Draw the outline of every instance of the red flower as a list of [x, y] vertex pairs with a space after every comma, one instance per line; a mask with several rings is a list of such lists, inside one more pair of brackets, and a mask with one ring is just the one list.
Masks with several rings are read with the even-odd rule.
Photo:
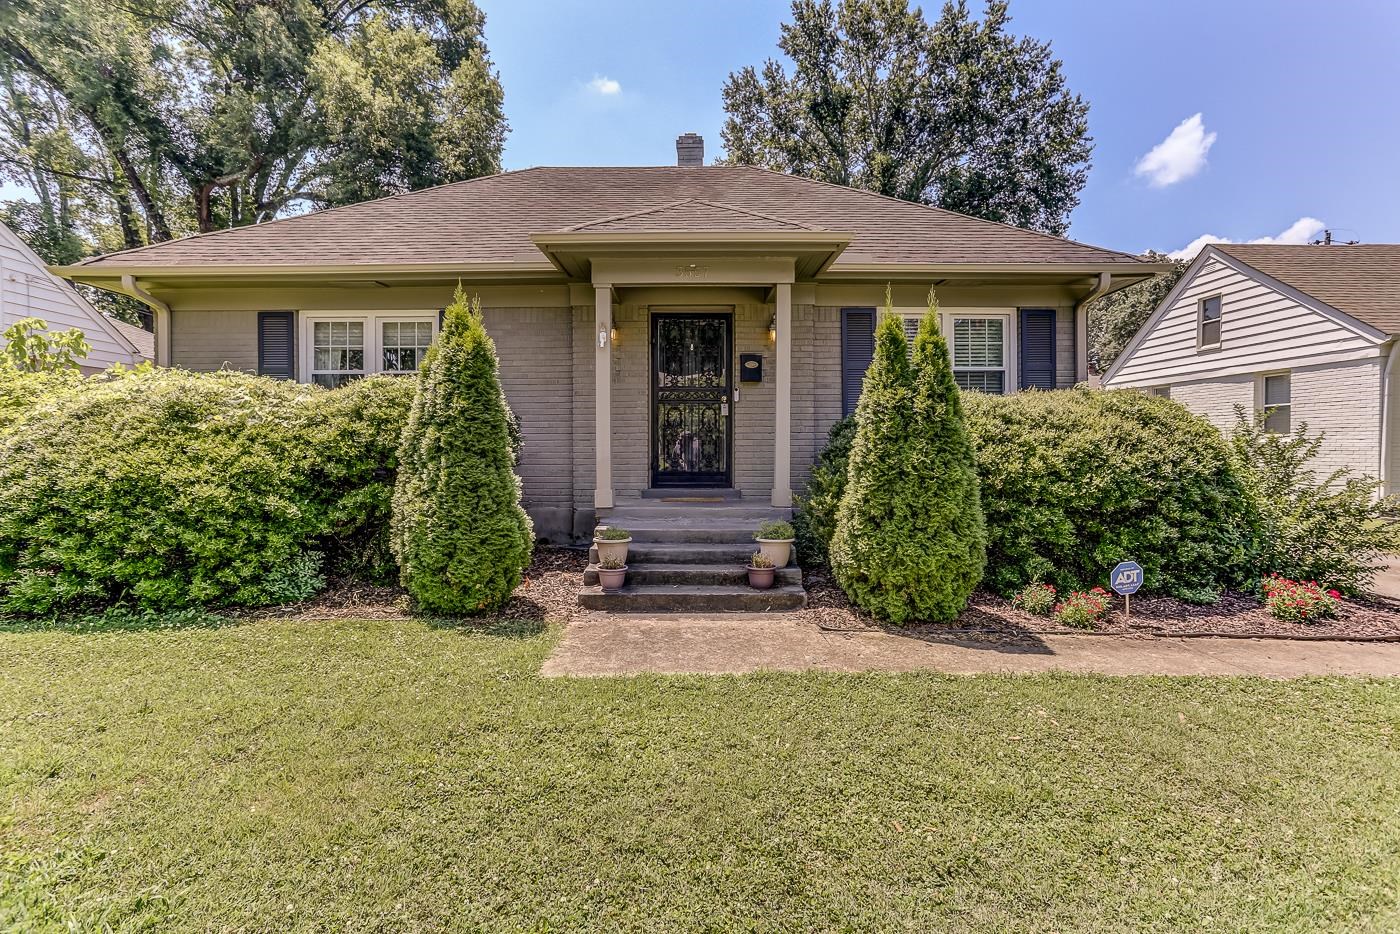
[[1328, 596], [1332, 597], [1334, 599], [1340, 599], [1342, 595], [1336, 589], [1332, 589], [1327, 591]]

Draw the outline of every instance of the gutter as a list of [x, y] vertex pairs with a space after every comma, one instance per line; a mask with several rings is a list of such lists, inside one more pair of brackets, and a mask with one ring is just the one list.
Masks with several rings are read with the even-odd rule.
[[142, 287], [134, 275], [128, 273], [121, 276], [122, 290], [126, 294], [145, 304], [153, 310], [154, 351], [155, 359], [154, 363], [158, 366], [170, 366], [170, 342], [171, 310], [168, 304], [152, 295]]
[[1390, 391], [1392, 371], [1398, 356], [1396, 343], [1393, 337], [1386, 345], [1386, 363], [1380, 381], [1380, 452], [1379, 475], [1381, 482], [1381, 495], [1386, 496], [1391, 494], [1391, 464], [1390, 449], [1392, 440], [1389, 428], [1390, 416], [1388, 403]]
[[1076, 376], [1076, 383], [1087, 382], [1088, 376], [1087, 343], [1087, 304], [1108, 293], [1112, 287], [1112, 274], [1108, 272], [1100, 272], [1095, 287], [1074, 305], [1074, 309], [1076, 358], [1075, 356]]

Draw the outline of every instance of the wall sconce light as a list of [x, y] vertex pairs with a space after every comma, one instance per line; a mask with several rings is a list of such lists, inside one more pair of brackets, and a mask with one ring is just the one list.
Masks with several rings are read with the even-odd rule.
[[776, 314], [770, 320], [768, 327], [768, 339], [771, 344], [776, 341], [777, 330], [776, 321]]
[[618, 339], [618, 330], [615, 325], [616, 324], [610, 322], [609, 331], [609, 338], [611, 342], [616, 343]]

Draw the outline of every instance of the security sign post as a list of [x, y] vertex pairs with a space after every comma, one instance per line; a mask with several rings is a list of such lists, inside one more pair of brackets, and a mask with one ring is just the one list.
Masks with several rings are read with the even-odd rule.
[[1115, 592], [1124, 596], [1125, 602], [1125, 619], [1130, 619], [1130, 596], [1139, 590], [1143, 581], [1143, 570], [1140, 565], [1133, 561], [1126, 561], [1117, 565], [1113, 570], [1111, 576], [1111, 586]]

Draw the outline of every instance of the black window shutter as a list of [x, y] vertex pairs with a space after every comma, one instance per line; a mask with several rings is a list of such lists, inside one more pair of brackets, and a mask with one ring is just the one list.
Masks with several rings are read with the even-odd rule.
[[855, 410], [861, 393], [864, 376], [873, 358], [874, 348], [875, 308], [842, 308], [841, 313], [842, 370], [842, 416], [852, 414]]
[[258, 313], [258, 374], [287, 379], [296, 379], [295, 353], [294, 311], [263, 311]]
[[1050, 309], [1021, 309], [1020, 317], [1019, 388], [1055, 389], [1056, 385], [1056, 370], [1055, 311]]

